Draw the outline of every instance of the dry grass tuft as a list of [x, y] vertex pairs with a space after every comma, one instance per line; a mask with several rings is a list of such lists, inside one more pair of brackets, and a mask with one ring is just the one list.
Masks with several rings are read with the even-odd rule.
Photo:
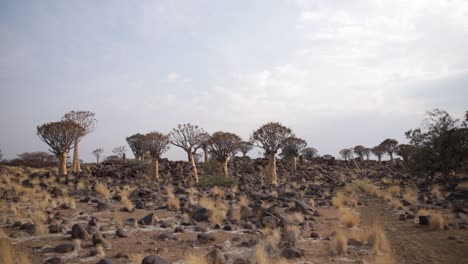
[[287, 219], [288, 221], [296, 224], [300, 224], [304, 222], [304, 215], [300, 212], [295, 212], [291, 214], [289, 214], [287, 215]]
[[180, 202], [179, 198], [176, 197], [174, 193], [174, 189], [172, 185], [168, 185], [166, 189], [167, 191], [167, 205], [169, 210], [173, 210], [176, 211], [180, 210]]
[[430, 215], [429, 211], [423, 208], [418, 210], [418, 214], [416, 215], [421, 216], [426, 216]]
[[340, 211], [340, 222], [347, 227], [350, 228], [359, 224], [360, 219], [358, 214], [349, 209], [345, 208], [341, 208]]
[[366, 243], [372, 246], [374, 253], [391, 253], [391, 247], [389, 241], [381, 224], [375, 222], [371, 226], [363, 228], [354, 235], [354, 239], [355, 239], [363, 243]]
[[102, 257], [106, 256], [106, 254], [102, 245], [103, 244], [97, 244], [95, 248], [96, 248], [97, 255], [100, 257]]
[[[184, 263], [187, 264], [210, 264], [205, 256], [198, 252], [190, 252], [184, 256]], [[142, 262], [138, 263], [140, 264]]]
[[347, 252], [347, 247], [348, 239], [342, 230], [337, 230], [333, 239], [333, 244], [335, 248], [335, 251], [337, 255], [345, 255]]
[[403, 205], [400, 201], [400, 200], [393, 198], [395, 199], [391, 199], [390, 202], [390, 204], [392, 207], [400, 210], [403, 209], [404, 206]]
[[97, 182], [95, 186], [95, 190], [98, 194], [102, 195], [105, 199], [108, 199], [110, 192], [106, 184], [105, 183]]
[[403, 197], [409, 203], [414, 205], [418, 203], [418, 197], [417, 190], [413, 188], [406, 188], [404, 192]]
[[248, 207], [249, 203], [250, 203], [248, 197], [245, 195], [241, 195], [239, 199], [239, 205], [241, 206]]
[[144, 255], [140, 253], [133, 253], [135, 254], [131, 254], [127, 257], [129, 257], [129, 260], [131, 264], [141, 264], [145, 256], [146, 255]]
[[440, 230], [444, 229], [447, 223], [447, 218], [443, 213], [442, 211], [436, 211], [430, 215], [430, 225], [432, 229], [436, 230]]
[[438, 202], [442, 202], [444, 199], [444, 197], [441, 191], [440, 190], [440, 186], [436, 185], [434, 185], [431, 190], [431, 194], [433, 198], [435, 198]]
[[213, 196], [213, 197], [217, 198], [224, 199], [225, 195], [225, 193], [224, 189], [216, 186], [214, 186], [211, 191]]
[[120, 198], [121, 196], [121, 202], [125, 209], [129, 210], [127, 211], [132, 211], [134, 207], [134, 206], [130, 199], [129, 198], [129, 191], [127, 190], [123, 190], [121, 193]]
[[298, 226], [294, 225], [286, 225], [283, 229], [282, 235], [281, 236], [281, 240], [288, 243], [294, 247], [300, 238], [300, 230]]
[[392, 185], [394, 186], [390, 186], [388, 189], [388, 192], [393, 196], [397, 196], [401, 194], [401, 187], [397, 185]]

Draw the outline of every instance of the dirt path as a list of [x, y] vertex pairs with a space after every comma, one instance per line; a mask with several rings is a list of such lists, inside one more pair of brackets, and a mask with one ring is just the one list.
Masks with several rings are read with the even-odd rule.
[[[413, 220], [400, 221], [396, 212], [382, 199], [365, 197], [360, 199], [369, 205], [358, 208], [361, 214], [361, 226], [368, 225], [376, 220], [382, 223], [385, 229], [392, 246], [397, 263], [419, 263], [423, 264], [438, 263], [457, 264], [468, 263], [468, 230], [453, 229], [451, 230], [431, 230], [427, 227], [418, 226]], [[447, 237], [454, 236], [456, 239], [452, 240]]]

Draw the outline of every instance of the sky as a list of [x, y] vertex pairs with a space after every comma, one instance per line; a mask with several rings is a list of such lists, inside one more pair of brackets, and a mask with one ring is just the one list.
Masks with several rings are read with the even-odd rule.
[[[167, 133], [178, 124], [188, 123], [197, 124], [208, 132], [227, 131], [235, 133], [247, 140], [254, 130], [269, 121], [277, 121], [291, 128], [296, 136], [304, 139], [321, 154], [337, 155], [340, 149], [361, 145], [372, 147], [389, 137], [405, 143], [404, 131], [420, 126], [426, 111], [436, 108], [444, 109], [457, 118], [462, 118], [468, 106], [468, 0], [329, 0], [317, 1], [295, 0], [182, 1], [174, 0], [142, 1], [100, 1], [0, 0], [0, 148], [6, 159], [15, 158], [17, 154], [32, 151], [47, 151], [48, 146], [36, 136], [36, 127], [46, 122], [57, 121], [69, 110], [85, 110], [94, 112], [98, 121], [96, 130], [82, 140], [80, 150], [85, 161], [93, 161], [91, 150], [102, 147], [108, 157], [115, 146], [126, 145], [125, 137], [133, 134], [155, 131]], [[170, 159], [185, 159], [185, 153], [173, 145], [164, 156]], [[251, 156], [259, 155], [256, 149]]]

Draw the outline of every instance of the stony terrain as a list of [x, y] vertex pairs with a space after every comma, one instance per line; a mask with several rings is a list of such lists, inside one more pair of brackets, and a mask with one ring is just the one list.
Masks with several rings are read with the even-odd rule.
[[160, 167], [161, 181], [156, 181], [146, 176], [146, 164], [139, 162], [84, 164], [82, 173], [59, 178], [54, 169], [36, 169], [0, 166], [0, 242], [2, 261], [9, 261], [9, 255], [18, 263], [276, 263], [462, 263], [468, 248], [468, 186], [465, 178], [456, 175], [449, 181], [428, 184], [410, 179], [401, 166], [366, 161], [359, 170], [342, 161], [300, 162], [296, 171], [289, 170], [290, 165], [278, 160], [279, 186], [264, 185], [262, 177], [266, 159], [237, 158], [230, 166], [230, 173], [235, 183], [224, 186], [211, 186], [210, 181], [203, 181], [204, 177], [216, 169], [209, 165], [200, 165], [201, 184], [192, 183], [189, 176], [190, 168], [186, 162], [161, 161]]

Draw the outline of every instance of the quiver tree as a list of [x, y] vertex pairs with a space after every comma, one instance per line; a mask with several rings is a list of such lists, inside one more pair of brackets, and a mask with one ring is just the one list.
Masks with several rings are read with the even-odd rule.
[[209, 143], [210, 137], [211, 137], [209, 133], [208, 133], [205, 132], [200, 134], [200, 147], [203, 151], [204, 162], [205, 164], [209, 163], [209, 158], [208, 153]]
[[79, 135], [74, 144], [73, 148], [74, 148], [72, 164], [72, 172], [80, 172], [81, 170], [80, 166], [79, 149], [79, 143], [83, 137], [90, 133], [95, 129], [97, 122], [95, 118], [95, 113], [88, 111], [71, 111], [62, 116], [62, 121], [69, 121], [74, 122], [79, 125], [83, 128], [83, 134]]
[[223, 165], [223, 171], [226, 176], [228, 176], [228, 158], [234, 153], [238, 150], [240, 142], [241, 142], [241, 138], [235, 134], [226, 132], [219, 131], [214, 133], [211, 137], [208, 142], [208, 146], [212, 157]]
[[246, 157], [246, 154], [253, 149], [253, 147], [252, 143], [246, 141], [242, 141], [239, 145], [239, 149], [243, 156], [244, 157]]
[[371, 149], [372, 154], [376, 156], [378, 159], [378, 163], [382, 163], [381, 162], [382, 157], [385, 152], [384, 148], [380, 145], [376, 146], [372, 148]]
[[76, 142], [84, 132], [84, 128], [78, 124], [74, 122], [70, 121], [61, 121], [55, 122], [47, 123], [37, 127], [37, 134], [41, 140], [48, 144], [50, 148], [49, 150], [56, 155], [59, 160], [58, 172], [59, 176], [67, 175], [67, 154]]
[[126, 138], [126, 140], [130, 148], [134, 155], [136, 160], [140, 160], [143, 158], [144, 152], [143, 147], [143, 143], [144, 135], [137, 133]]
[[97, 148], [99, 149], [96, 149], [92, 151], [92, 155], [96, 157], [96, 163], [99, 163], [101, 157], [104, 152], [105, 151], [101, 148]]
[[276, 122], [270, 122], [263, 125], [255, 131], [253, 133], [250, 139], [251, 143], [255, 146], [259, 147], [265, 150], [265, 153], [268, 157], [268, 165], [266, 169], [266, 179], [268, 183], [273, 184], [277, 184], [278, 182], [276, 168], [276, 154], [278, 150], [282, 148], [287, 138], [294, 136], [291, 129], [284, 126], [280, 123]]
[[358, 145], [353, 148], [354, 152], [359, 158], [361, 162], [364, 160], [364, 151], [365, 147], [361, 145]]
[[348, 160], [351, 160], [355, 166], [355, 167], [359, 169], [359, 167], [355, 159], [353, 154], [354, 150], [351, 148], [344, 148], [346, 149], [342, 149], [339, 153], [346, 162], [348, 162]]
[[195, 125], [189, 123], [187, 124], [179, 125], [170, 132], [169, 137], [172, 144], [183, 149], [187, 154], [189, 163], [191, 167], [192, 175], [197, 183], [199, 182], [198, 173], [196, 165], [194, 158], [194, 152], [199, 148], [200, 148], [203, 137], [203, 135], [205, 132], [204, 130]]
[[395, 166], [395, 161], [393, 155], [395, 153], [398, 143], [399, 142], [394, 139], [386, 139], [379, 145], [381, 145], [385, 152], [389, 155], [392, 162]]
[[307, 145], [306, 141], [302, 139], [294, 137], [290, 137], [286, 139], [285, 140], [283, 146], [282, 151], [280, 155], [284, 157], [286, 159], [290, 159], [292, 162], [292, 167], [295, 172], [297, 169], [297, 156], [298, 158], [301, 152]]
[[371, 152], [371, 149], [366, 147], [366, 148], [363, 149], [363, 156], [367, 157], [366, 158], [366, 160], [369, 160]]
[[150, 177], [157, 179], [159, 179], [159, 160], [162, 154], [168, 150], [170, 142], [169, 136], [158, 132], [152, 132], [145, 135], [143, 139], [143, 148], [144, 152], [148, 152], [152, 160], [150, 168]]
[[306, 147], [308, 148], [304, 148], [301, 152], [301, 155], [308, 161], [312, 161], [313, 159], [314, 158], [318, 156], [318, 150], [312, 147]]
[[125, 161], [125, 155], [127, 150], [125, 146], [118, 146], [116, 147], [111, 151], [114, 153], [114, 154], [124, 161]]

